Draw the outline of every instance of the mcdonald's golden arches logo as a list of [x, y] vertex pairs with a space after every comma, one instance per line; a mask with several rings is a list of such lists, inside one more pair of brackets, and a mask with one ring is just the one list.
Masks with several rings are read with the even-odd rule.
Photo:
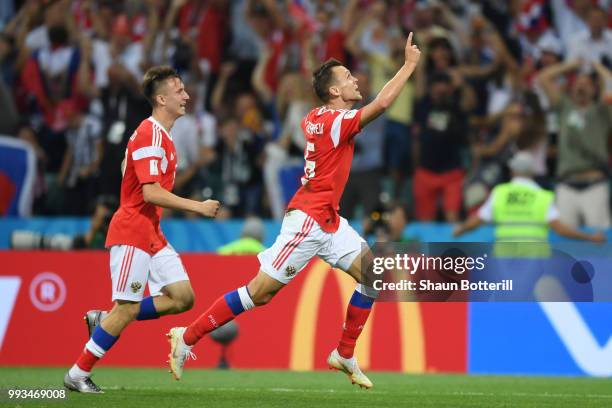
[[[342, 271], [332, 268], [322, 260], [316, 259], [308, 271], [298, 299], [292, 331], [289, 368], [293, 370], [312, 370], [314, 366], [314, 355], [316, 339], [316, 323], [321, 301], [321, 295], [328, 273], [332, 273], [340, 288], [340, 294], [343, 300], [343, 307], [345, 307], [355, 289], [355, 283], [353, 279]], [[425, 371], [425, 348], [421, 313], [419, 304], [415, 302], [397, 302], [398, 312], [398, 322], [400, 330], [400, 345], [401, 371], [408, 373], [421, 373]], [[374, 307], [357, 343], [355, 354], [360, 363], [361, 368], [366, 369], [370, 366], [372, 331], [372, 323], [376, 316], [376, 307]]]

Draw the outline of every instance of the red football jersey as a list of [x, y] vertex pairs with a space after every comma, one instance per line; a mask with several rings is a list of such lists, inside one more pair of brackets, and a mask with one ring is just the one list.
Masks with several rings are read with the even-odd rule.
[[340, 218], [338, 214], [340, 199], [349, 177], [355, 142], [353, 137], [361, 130], [360, 124], [361, 110], [335, 110], [324, 107], [319, 107], [310, 111], [302, 121], [302, 126], [306, 139], [304, 175], [301, 180], [303, 186], [295, 193], [287, 208], [300, 209], [315, 219], [322, 229], [327, 232], [335, 232], [339, 228]]
[[164, 189], [171, 191], [174, 185], [177, 160], [175, 146], [170, 136], [161, 125], [152, 116], [142, 122], [128, 141], [125, 158], [126, 163], [121, 186], [120, 206], [113, 216], [109, 226], [106, 242], [106, 247], [123, 244], [134, 246], [153, 255], [166, 246], [167, 242], [160, 228], [160, 221], [162, 213], [162, 208], [144, 201], [142, 189], [143, 184], [159, 182]]

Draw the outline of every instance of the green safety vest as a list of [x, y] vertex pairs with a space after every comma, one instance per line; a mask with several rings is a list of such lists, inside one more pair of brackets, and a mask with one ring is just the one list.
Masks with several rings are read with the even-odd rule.
[[250, 237], [244, 237], [223, 246], [217, 250], [217, 253], [221, 255], [236, 255], [257, 254], [265, 249], [262, 243], [255, 239]]
[[[493, 221], [495, 225], [495, 253], [499, 256], [539, 257], [546, 256], [551, 252], [547, 243], [549, 230], [547, 218], [547, 213], [554, 200], [554, 194], [546, 190], [518, 183], [509, 182], [496, 186], [493, 191]], [[523, 244], [530, 241], [534, 244]]]

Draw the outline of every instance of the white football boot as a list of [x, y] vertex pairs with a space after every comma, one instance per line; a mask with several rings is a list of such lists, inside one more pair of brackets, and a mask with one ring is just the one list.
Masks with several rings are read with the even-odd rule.
[[330, 369], [341, 371], [347, 374], [352, 384], [357, 384], [362, 388], [369, 389], [373, 387], [373, 383], [369, 379], [359, 368], [357, 360], [354, 356], [349, 359], [343, 358], [335, 348], [330, 354], [327, 360]]
[[170, 352], [168, 356], [168, 362], [170, 370], [175, 380], [179, 380], [182, 376], [184, 364], [187, 359], [191, 359], [195, 360], [196, 358], [195, 354], [191, 352], [192, 346], [186, 345], [183, 339], [183, 335], [186, 329], [185, 327], [173, 327], [166, 335], [170, 344]]

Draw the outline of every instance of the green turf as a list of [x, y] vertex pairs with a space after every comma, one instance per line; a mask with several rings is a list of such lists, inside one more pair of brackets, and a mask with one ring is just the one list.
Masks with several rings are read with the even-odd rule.
[[[405, 375], [394, 373], [369, 373], [376, 387], [368, 392], [351, 385], [343, 374], [332, 372], [235, 371], [187, 370], [180, 382], [173, 381], [168, 373], [160, 369], [131, 369], [97, 368], [94, 379], [105, 391], [105, 395], [87, 395], [70, 393], [67, 401], [26, 403], [20, 402], [20, 406], [77, 407], [97, 407], [106, 408], [118, 406], [155, 408], [204, 407], [306, 407], [310, 408], [329, 407], [553, 407], [612, 407], [612, 382], [608, 379], [492, 376], [440, 375]], [[62, 380], [64, 368], [0, 368], [0, 388], [19, 387], [47, 387], [58, 388]], [[0, 402], [0, 406], [19, 406], [4, 397]]]

